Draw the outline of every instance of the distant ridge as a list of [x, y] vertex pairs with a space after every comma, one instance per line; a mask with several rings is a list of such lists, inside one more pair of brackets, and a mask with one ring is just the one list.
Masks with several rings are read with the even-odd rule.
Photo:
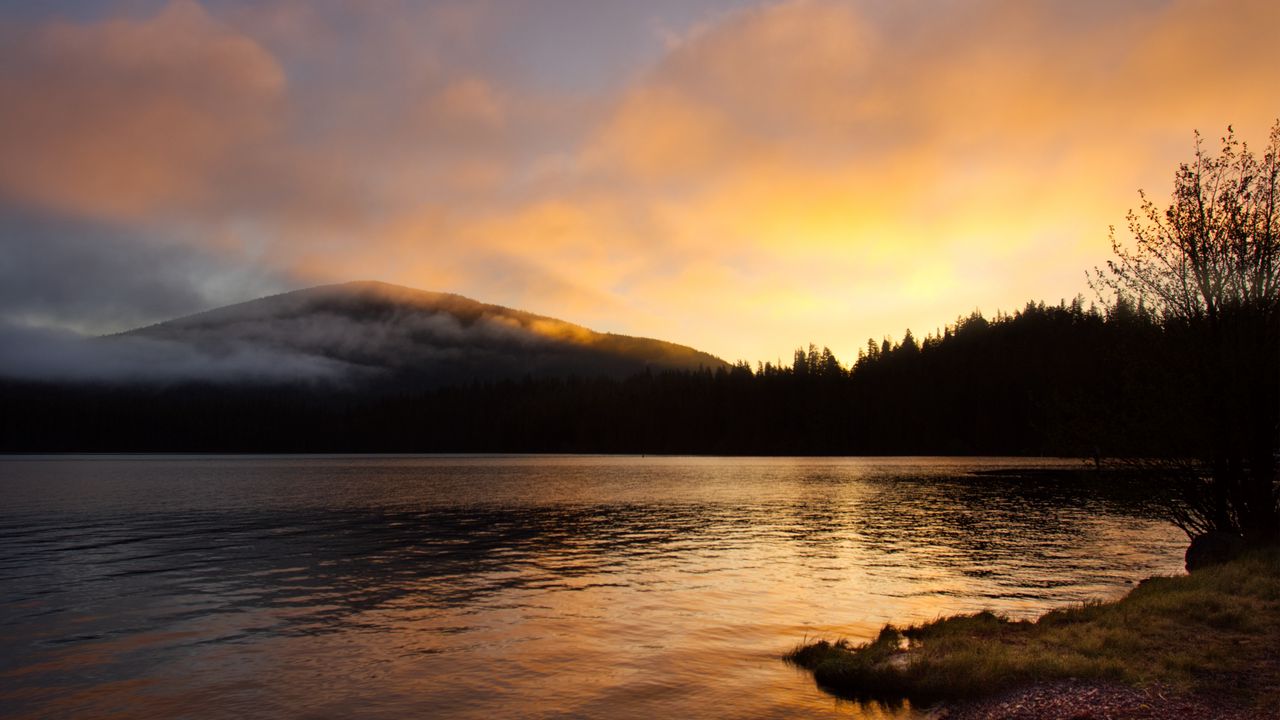
[[481, 302], [460, 295], [426, 291], [375, 281], [358, 281], [308, 288], [222, 307], [122, 333], [120, 337], [138, 337], [183, 344], [205, 353], [217, 355], [253, 349], [274, 354], [299, 355], [345, 366], [354, 372], [408, 376], [435, 383], [535, 376], [624, 376], [649, 370], [715, 369], [728, 366], [722, 359], [689, 347], [654, 339], [598, 332], [562, 320]]

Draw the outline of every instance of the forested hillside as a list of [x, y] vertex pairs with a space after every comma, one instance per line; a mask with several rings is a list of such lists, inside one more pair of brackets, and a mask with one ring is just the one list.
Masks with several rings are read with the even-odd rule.
[[1195, 424], [1187, 416], [1195, 386], [1187, 382], [1186, 339], [1124, 301], [1104, 313], [1077, 301], [1055, 305], [1029, 304], [1021, 311], [988, 319], [977, 313], [919, 341], [909, 331], [900, 342], [872, 342], [847, 366], [825, 349], [798, 350], [791, 365], [740, 363], [713, 371], [648, 371], [622, 380], [603, 377], [538, 377], [433, 388], [417, 385], [410, 375], [387, 375], [375, 380], [286, 384], [81, 384], [7, 381], [0, 425], [0, 447], [7, 451], [390, 451], [801, 454], [973, 454], [1136, 455], [1186, 448], [1195, 441]]

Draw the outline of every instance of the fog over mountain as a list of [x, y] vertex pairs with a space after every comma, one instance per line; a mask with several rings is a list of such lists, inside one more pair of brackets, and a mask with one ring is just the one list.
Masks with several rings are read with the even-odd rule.
[[107, 337], [85, 338], [73, 334], [26, 328], [6, 328], [0, 352], [0, 375], [31, 379], [126, 381], [375, 381], [381, 379], [410, 379], [417, 383], [436, 384], [529, 376], [625, 376], [646, 370], [716, 368], [726, 364], [717, 357], [683, 346], [646, 338], [600, 333], [560, 320], [479, 302], [458, 295], [430, 292], [377, 282], [355, 282], [310, 288], [219, 308]]

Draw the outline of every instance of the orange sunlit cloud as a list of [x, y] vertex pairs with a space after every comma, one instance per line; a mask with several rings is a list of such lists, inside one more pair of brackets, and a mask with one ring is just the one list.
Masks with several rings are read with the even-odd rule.
[[282, 72], [269, 53], [249, 39], [213, 22], [198, 4], [177, 1], [146, 22], [107, 21], [93, 27], [55, 21], [15, 40], [4, 52], [9, 61], [0, 65], [0, 94], [7, 98], [4, 119], [0, 121], [0, 184], [6, 195], [59, 210], [115, 217], [133, 217], [203, 203], [211, 193], [226, 156], [250, 146], [271, 131], [284, 83]]
[[[294, 285], [367, 278], [460, 293], [610, 331], [661, 337], [735, 359], [787, 359], [794, 347], [815, 340], [850, 361], [868, 337], [930, 332], [978, 306], [988, 312], [1088, 293], [1084, 272], [1108, 258], [1108, 225], [1120, 225], [1140, 186], [1163, 196], [1176, 163], [1189, 157], [1194, 128], [1213, 138], [1232, 122], [1246, 138], [1259, 138], [1279, 111], [1280, 53], [1272, 39], [1280, 7], [1270, 2], [1027, 3], [897, 3], [809, 0], [710, 8], [674, 30], [656, 6], [633, 55], [614, 60], [573, 45], [582, 33], [622, 32], [613, 26], [567, 31], [576, 16], [567, 7], [453, 3], [324, 7], [286, 2], [223, 6], [178, 0], [153, 13], [106, 19], [41, 21], [4, 49], [0, 85], [22, 110], [0, 121], [0, 190], [9, 201], [72, 215], [173, 228], [170, 241], [274, 270]], [[537, 13], [562, 13], [561, 22], [535, 32]], [[577, 78], [596, 64], [614, 70]]]

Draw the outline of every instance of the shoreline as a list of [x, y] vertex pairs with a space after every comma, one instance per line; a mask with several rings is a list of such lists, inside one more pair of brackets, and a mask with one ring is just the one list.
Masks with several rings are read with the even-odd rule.
[[1148, 578], [1118, 601], [1088, 603], [1050, 611], [1033, 621], [1012, 621], [989, 612], [952, 616], [905, 628], [886, 625], [875, 640], [861, 644], [821, 640], [797, 647], [783, 659], [812, 672], [821, 689], [849, 700], [910, 701], [915, 705], [936, 707], [939, 719], [974, 720], [1002, 717], [1052, 717], [1235, 718], [1280, 717], [1280, 548], [1257, 549], [1231, 562], [1179, 576]]

